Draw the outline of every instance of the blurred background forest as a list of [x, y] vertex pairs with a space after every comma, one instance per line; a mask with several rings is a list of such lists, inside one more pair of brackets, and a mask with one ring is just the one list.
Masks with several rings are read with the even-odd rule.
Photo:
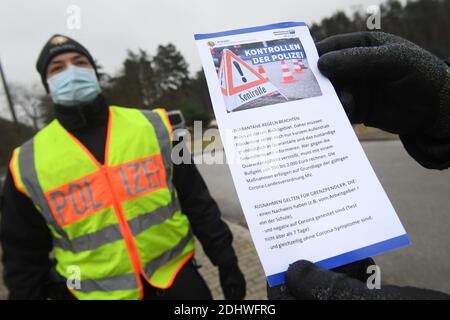
[[[97, 61], [101, 78], [101, 85], [111, 104], [150, 109], [161, 105], [170, 110], [177, 109], [182, 111], [189, 126], [197, 119], [208, 123], [214, 116], [203, 71], [191, 72], [183, 56], [174, 45], [169, 43], [160, 45], [153, 55], [142, 49], [135, 51], [128, 50], [126, 58], [123, 62], [120, 71], [115, 74], [107, 74], [102, 70], [101, 61]], [[381, 31], [397, 34], [418, 44], [444, 59], [450, 59], [450, 0], [410, 0], [403, 4], [396, 0], [390, 0], [381, 5]], [[19, 127], [12, 121], [0, 118], [0, 135], [2, 142], [0, 149], [0, 168], [7, 164], [12, 149], [31, 136], [53, 118], [51, 104], [48, 96], [36, 94], [43, 91], [16, 85], [10, 85], [11, 101], [18, 113]], [[366, 30], [367, 13], [358, 11], [350, 15], [339, 10], [333, 15], [309, 26], [316, 41], [335, 34]], [[5, 106], [2, 110], [8, 110]]]

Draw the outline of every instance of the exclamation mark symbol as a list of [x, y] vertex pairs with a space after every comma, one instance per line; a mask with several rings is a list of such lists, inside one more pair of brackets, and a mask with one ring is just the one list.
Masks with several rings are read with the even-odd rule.
[[234, 66], [235, 66], [242, 78], [242, 80], [245, 84], [247, 81], [247, 80], [244, 76], [240, 66], [236, 61], [233, 61]]

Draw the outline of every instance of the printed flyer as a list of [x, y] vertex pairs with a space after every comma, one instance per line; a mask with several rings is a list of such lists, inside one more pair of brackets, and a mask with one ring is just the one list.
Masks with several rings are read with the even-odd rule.
[[289, 22], [271, 25], [207, 34], [195, 35], [224, 149], [238, 196], [270, 287], [284, 283], [286, 270], [291, 263], [301, 259], [309, 260], [324, 268], [330, 269], [401, 247], [409, 244], [408, 236], [364, 153], [330, 81], [321, 74], [317, 67], [318, 55], [314, 42], [306, 25], [300, 22]]

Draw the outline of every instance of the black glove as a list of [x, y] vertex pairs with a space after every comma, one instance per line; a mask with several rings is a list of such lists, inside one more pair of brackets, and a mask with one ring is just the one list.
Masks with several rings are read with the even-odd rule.
[[[309, 281], [316, 281], [313, 279], [298, 279], [298, 268], [316, 268], [320, 270], [324, 270], [307, 261], [301, 260], [289, 266], [286, 278], [286, 283], [282, 285], [270, 288], [269, 286], [267, 287], [268, 293], [268, 299], [273, 300], [314, 299], [310, 296], [310, 292], [315, 287], [315, 283], [309, 286]], [[366, 283], [369, 276], [371, 275], [366, 272], [368, 267], [375, 264], [374, 259], [369, 258], [332, 269], [332, 273], [347, 275], [350, 278], [356, 279], [361, 282]], [[305, 284], [304, 285], [305, 292], [297, 292], [298, 290], [291, 291], [291, 289], [296, 289], [299, 283]]]
[[410, 287], [399, 287], [387, 285], [383, 285], [380, 289], [368, 289], [367, 284], [367, 280], [370, 275], [366, 273], [367, 267], [375, 263], [370, 259], [366, 259], [361, 261], [329, 271], [318, 267], [312, 263], [304, 260], [298, 261], [290, 266], [286, 278], [286, 284], [283, 289], [270, 288], [269, 293], [269, 298], [286, 299], [331, 300], [355, 300], [378, 299], [450, 299], [446, 294], [430, 290]]
[[246, 292], [246, 282], [244, 277], [237, 263], [238, 262], [226, 265], [219, 266], [219, 274], [221, 286], [226, 300], [240, 300], [244, 299]]
[[379, 32], [360, 32], [330, 37], [316, 44], [320, 57], [318, 64], [319, 70], [331, 80], [352, 123], [363, 123], [368, 126], [376, 127], [390, 132], [399, 134], [408, 152], [425, 167], [441, 169], [450, 167], [450, 77], [447, 65], [431, 53], [408, 41], [396, 36]]

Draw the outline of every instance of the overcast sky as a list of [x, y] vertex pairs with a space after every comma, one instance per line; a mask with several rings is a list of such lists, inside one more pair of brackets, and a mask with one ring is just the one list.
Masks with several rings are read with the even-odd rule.
[[[207, 33], [286, 21], [303, 21], [307, 23], [316, 22], [338, 10], [352, 11], [358, 7], [364, 8], [383, 1], [377, 0], [317, 0], [309, 1], [287, 0], [164, 0], [160, 1], [150, 0], [38, 0], [0, 0], [0, 58], [9, 81], [25, 83], [39, 82], [39, 77], [35, 69], [35, 62], [42, 47], [51, 35], [60, 33], [73, 37], [87, 47], [108, 73], [113, 73], [119, 69], [128, 49], [142, 48], [153, 54], [158, 44], [174, 43], [184, 56], [189, 64], [192, 73], [200, 69], [200, 62], [193, 39], [193, 33]], [[77, 30], [68, 30], [67, 25], [68, 14], [66, 9], [72, 4], [79, 6], [81, 10], [81, 28]]]

